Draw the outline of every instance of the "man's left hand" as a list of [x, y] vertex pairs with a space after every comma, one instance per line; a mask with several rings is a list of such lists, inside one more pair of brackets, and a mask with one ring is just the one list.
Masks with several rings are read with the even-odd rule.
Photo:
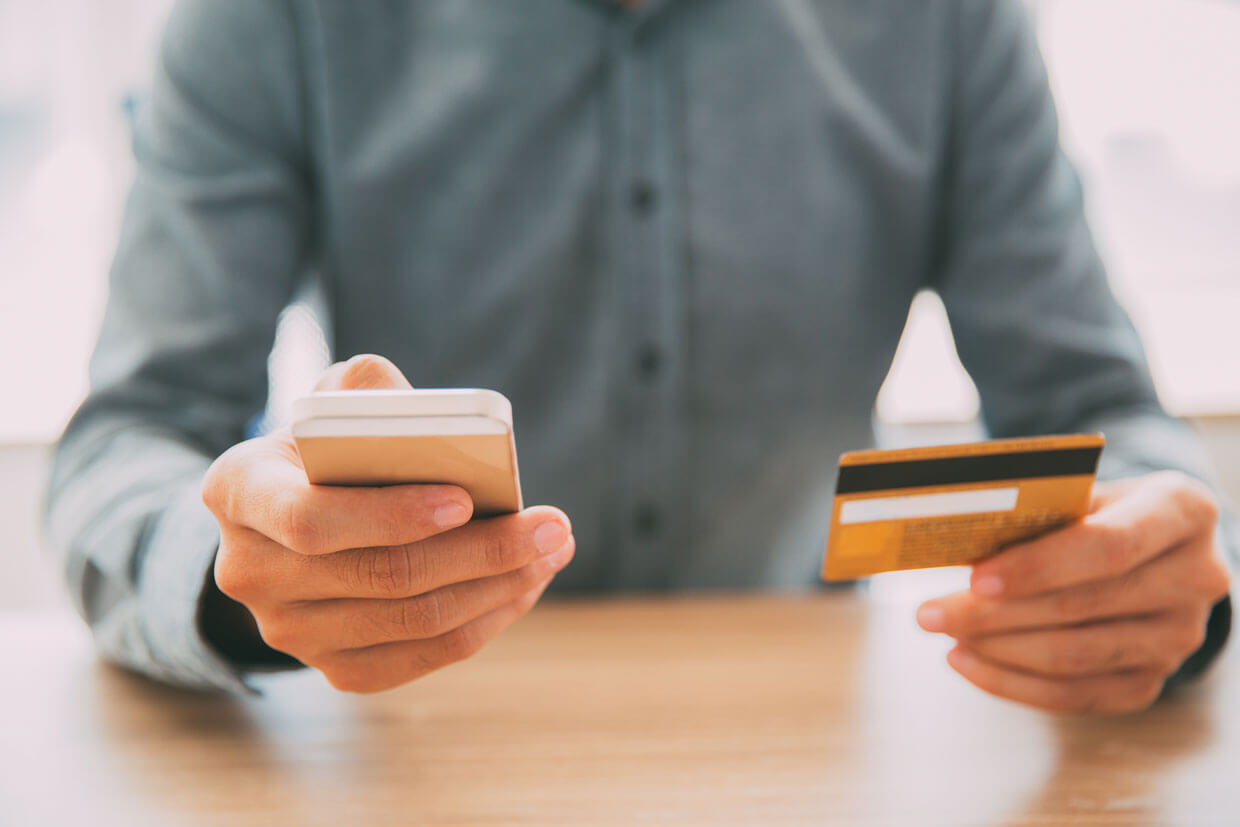
[[924, 630], [948, 634], [958, 641], [947, 658], [954, 669], [984, 691], [1022, 703], [1057, 712], [1115, 714], [1142, 710], [1158, 698], [1164, 683], [1204, 641], [1207, 618], [1214, 604], [1229, 591], [1229, 575], [1214, 537], [1219, 508], [1205, 486], [1178, 472], [1159, 472], [1137, 478], [1096, 485], [1089, 515], [1079, 523], [1006, 549], [973, 567], [970, 590], [923, 603], [916, 616]]

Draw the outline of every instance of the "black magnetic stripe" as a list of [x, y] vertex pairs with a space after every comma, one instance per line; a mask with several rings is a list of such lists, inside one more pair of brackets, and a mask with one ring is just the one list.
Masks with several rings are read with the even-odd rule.
[[1077, 448], [904, 461], [843, 466], [839, 470], [836, 493], [848, 494], [882, 490], [1027, 478], [1090, 474], [1095, 473], [1102, 447]]

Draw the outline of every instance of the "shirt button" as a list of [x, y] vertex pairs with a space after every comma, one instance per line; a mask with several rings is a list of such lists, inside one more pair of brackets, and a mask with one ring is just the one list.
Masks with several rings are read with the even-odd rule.
[[646, 503], [635, 508], [633, 515], [633, 528], [635, 533], [639, 538], [648, 539], [654, 537], [660, 530], [661, 519], [658, 508], [652, 504]]
[[635, 360], [636, 369], [640, 376], [648, 380], [652, 380], [660, 373], [663, 363], [663, 352], [656, 344], [647, 344], [638, 349]]
[[657, 190], [651, 182], [645, 179], [638, 179], [632, 183], [629, 195], [630, 207], [634, 215], [641, 217], [649, 216], [657, 206]]

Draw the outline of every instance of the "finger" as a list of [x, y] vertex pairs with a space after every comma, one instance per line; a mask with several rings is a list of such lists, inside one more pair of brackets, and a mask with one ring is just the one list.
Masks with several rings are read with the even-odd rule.
[[328, 367], [320, 377], [315, 387], [318, 391], [339, 390], [386, 389], [412, 389], [412, 386], [400, 370], [389, 360], [384, 357], [372, 354], [360, 354], [342, 362], [338, 362]]
[[442, 667], [474, 655], [487, 643], [527, 612], [539, 599], [546, 587], [546, 582], [514, 600], [443, 635], [427, 640], [390, 643], [337, 653], [321, 664], [309, 664], [320, 669], [334, 687], [343, 691], [371, 693], [399, 686]]
[[307, 558], [282, 546], [273, 540], [251, 529], [222, 522], [220, 541], [213, 569], [214, 580], [221, 592], [234, 600], [244, 604], [256, 614], [282, 602], [273, 588], [296, 582]]
[[459, 528], [416, 543], [389, 547], [353, 549], [312, 559], [297, 587], [298, 599], [367, 598], [396, 599], [411, 597], [450, 585], [515, 571], [542, 557], [561, 551], [571, 540], [571, 525], [562, 511], [551, 507], [541, 506], [526, 509], [520, 513], [475, 521]]
[[1186, 540], [1212, 531], [1218, 511], [1205, 487], [1178, 473], [1149, 474], [1078, 523], [1006, 549], [975, 566], [971, 578], [971, 589], [982, 597], [1016, 597], [1039, 594], [1071, 586], [1120, 576]]
[[1204, 623], [1196, 623], [1197, 618], [1186, 613], [1162, 613], [1140, 619], [1113, 621], [995, 635], [961, 641], [973, 652], [998, 665], [1038, 676], [1053, 678], [1086, 677], [1128, 670], [1148, 670], [1169, 676], [1200, 645], [1204, 637]]
[[268, 645], [304, 660], [318, 658], [337, 651], [364, 648], [387, 643], [435, 638], [505, 605], [547, 582], [571, 560], [574, 549], [571, 542], [557, 553], [539, 559], [513, 572], [452, 585], [405, 599], [343, 599], [300, 604], [270, 615], [260, 622], [260, 632]]
[[980, 689], [997, 696], [1052, 712], [1090, 714], [1120, 714], [1133, 712], [1146, 708], [1156, 700], [1162, 689], [1163, 677], [1160, 673], [1142, 670], [1075, 678], [1049, 678], [1031, 675], [993, 663], [965, 647], [959, 645], [948, 653], [947, 659], [952, 668]]
[[299, 465], [291, 462], [278, 438], [262, 437], [234, 446], [213, 464], [204, 483], [203, 500], [218, 519], [252, 529], [301, 554], [320, 555], [350, 548], [399, 545], [415, 542], [467, 522], [472, 514], [472, 500], [462, 488], [449, 485], [396, 485], [380, 487], [330, 486], [310, 485]]
[[1225, 589], [1227, 580], [1221, 564], [1214, 555], [1212, 538], [1204, 537], [1185, 544], [1118, 578], [1073, 586], [1053, 592], [1021, 598], [996, 600], [978, 597], [972, 590], [925, 602], [918, 610], [918, 622], [926, 631], [941, 632], [959, 638], [971, 638], [998, 633], [1121, 618], [1195, 606], [1205, 610]]
[[529, 508], [519, 514], [480, 520], [422, 543], [346, 550], [337, 553], [312, 556], [296, 553], [253, 529], [224, 524], [216, 569], [217, 584], [225, 594], [254, 608], [268, 606], [277, 592], [279, 603], [288, 604], [352, 598], [377, 599], [404, 599], [456, 583], [471, 581], [520, 569], [538, 559], [575, 546], [568, 518], [560, 510], [545, 506]]

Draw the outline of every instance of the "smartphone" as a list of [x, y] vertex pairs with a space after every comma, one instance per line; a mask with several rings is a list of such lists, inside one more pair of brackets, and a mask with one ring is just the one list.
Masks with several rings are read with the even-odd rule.
[[318, 392], [294, 401], [292, 433], [309, 481], [316, 484], [372, 486], [411, 483], [448, 483], [463, 487], [473, 499], [475, 517], [517, 512], [523, 508], [509, 399], [496, 391], [481, 389], [419, 389], [415, 390], [359, 390]]

